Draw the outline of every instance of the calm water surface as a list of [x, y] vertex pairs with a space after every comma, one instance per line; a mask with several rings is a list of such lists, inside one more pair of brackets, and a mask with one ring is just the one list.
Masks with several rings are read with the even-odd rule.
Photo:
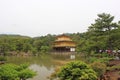
[[41, 55], [43, 56], [39, 56], [27, 57], [20, 57], [14, 56], [10, 57], [12, 56], [8, 57], [8, 63], [20, 64], [25, 63], [29, 63], [30, 64], [29, 68], [32, 69], [37, 72], [37, 75], [31, 79], [27, 79], [30, 80], [51, 80], [48, 78], [51, 74], [52, 73], [53, 73], [56, 66], [59, 66], [59, 63], [56, 63], [57, 60], [64, 60], [69, 59], [69, 56], [57, 56], [45, 55]]

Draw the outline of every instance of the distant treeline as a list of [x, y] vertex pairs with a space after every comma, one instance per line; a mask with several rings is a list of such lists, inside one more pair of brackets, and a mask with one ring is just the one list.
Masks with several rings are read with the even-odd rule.
[[[66, 35], [70, 36], [75, 42], [77, 46], [76, 47], [76, 51], [79, 52], [89, 52], [87, 53], [93, 52], [97, 52], [102, 49], [103, 50], [109, 49], [116, 50], [120, 49], [120, 21], [116, 22], [113, 22], [114, 18], [114, 16], [109, 15], [111, 14], [101, 13], [103, 14], [98, 14], [98, 18], [95, 21], [95, 23], [92, 23], [88, 28], [87, 32], [81, 33], [74, 33], [72, 34], [66, 33]], [[8, 53], [14, 51], [18, 53], [20, 52], [31, 53], [35, 55], [36, 53], [38, 54], [42, 53], [46, 53], [52, 51], [52, 45], [57, 35], [53, 35], [49, 34], [45, 36], [35, 37], [33, 38], [25, 36], [15, 35], [2, 35], [1, 33], [0, 38], [0, 53], [6, 55], [10, 54]]]
[[2, 54], [9, 55], [9, 52], [15, 52], [19, 53], [20, 52], [31, 53], [35, 54], [38, 53], [36, 54], [41, 53], [45, 52], [44, 53], [49, 51], [53, 49], [50, 48], [52, 47], [52, 43], [54, 40], [54, 35], [50, 35], [38, 37], [33, 38], [25, 36], [15, 35], [0, 35], [0, 53]]

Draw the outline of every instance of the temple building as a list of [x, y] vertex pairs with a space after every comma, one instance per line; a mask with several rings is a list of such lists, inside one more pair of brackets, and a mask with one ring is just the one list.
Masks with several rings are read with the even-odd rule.
[[75, 48], [76, 46], [74, 41], [72, 41], [72, 39], [68, 36], [63, 34], [58, 36], [57, 35], [55, 42], [54, 40], [53, 50], [57, 52], [75, 52]]

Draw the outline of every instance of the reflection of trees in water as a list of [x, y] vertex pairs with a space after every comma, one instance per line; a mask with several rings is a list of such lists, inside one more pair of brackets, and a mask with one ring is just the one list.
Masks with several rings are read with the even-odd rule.
[[43, 54], [44, 55], [36, 56], [28, 56], [22, 57], [18, 56], [20, 57], [14, 56], [7, 57], [8, 64], [9, 63], [13, 63], [17, 64], [28, 63], [31, 65], [32, 64], [36, 64], [42, 67], [43, 66], [45, 66], [49, 71], [51, 68], [52, 67], [59, 66], [59, 63], [56, 63], [57, 60], [61, 61], [65, 61], [70, 59], [70, 55], [57, 55]]
[[70, 55], [65, 55], [63, 54], [64, 55], [57, 54], [59, 55], [55, 54], [57, 55], [52, 54], [53, 59], [56, 60], [63, 60], [70, 59]]
[[42, 55], [42, 56], [37, 57], [34, 59], [34, 63], [40, 65], [42, 68], [44, 66], [45, 67], [49, 70], [52, 69], [50, 68], [54, 66], [51, 56], [46, 55]]
[[8, 63], [22, 64], [23, 63], [36, 64], [41, 66], [45, 66], [49, 71], [51, 67], [54, 67], [54, 65], [52, 57], [49, 55], [42, 55], [40, 56], [31, 56], [27, 57], [29, 56], [25, 57], [19, 57], [13, 56], [7, 57], [8, 61]]

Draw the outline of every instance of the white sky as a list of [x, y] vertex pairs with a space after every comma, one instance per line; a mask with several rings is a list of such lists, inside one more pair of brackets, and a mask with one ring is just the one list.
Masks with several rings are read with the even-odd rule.
[[54, 34], [71, 33], [75, 33], [79, 32], [81, 33], [87, 31], [88, 27], [92, 23], [94, 23], [94, 21], [97, 17], [97, 14], [105, 12], [105, 13], [109, 13], [114, 16], [115, 16], [115, 21], [119, 21], [120, 19], [120, 0], [0, 0], [0, 34], [17, 34], [34, 37], [36, 36], [40, 36], [50, 34]]

